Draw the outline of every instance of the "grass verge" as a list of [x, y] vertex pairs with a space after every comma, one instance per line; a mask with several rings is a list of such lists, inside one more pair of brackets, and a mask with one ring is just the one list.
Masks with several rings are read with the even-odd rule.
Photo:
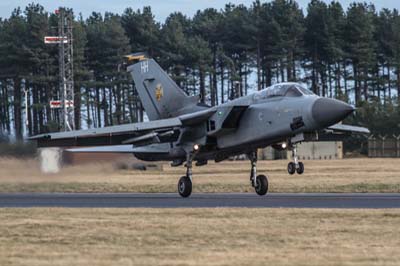
[[3, 209], [0, 213], [0, 265], [240, 265], [400, 265], [400, 226], [400, 210], [337, 210], [285, 209], [100, 209]]
[[[0, 159], [0, 192], [149, 192], [176, 192], [176, 184], [179, 177], [183, 175], [185, 171], [183, 167], [177, 168], [172, 168], [164, 164], [161, 171], [114, 170], [112, 163], [74, 166], [65, 167], [59, 174], [45, 175], [39, 172], [38, 162], [31, 160]], [[349, 192], [400, 193], [400, 168], [399, 159], [348, 159], [346, 160], [322, 161], [305, 161], [306, 170], [304, 175], [296, 175], [290, 176], [286, 171], [287, 161], [259, 161], [258, 166], [258, 172], [269, 175], [269, 192], [332, 192], [336, 193]], [[219, 164], [211, 163], [207, 166], [194, 168], [194, 192], [254, 192], [249, 183], [249, 162], [243, 161], [236, 162], [224, 162]]]

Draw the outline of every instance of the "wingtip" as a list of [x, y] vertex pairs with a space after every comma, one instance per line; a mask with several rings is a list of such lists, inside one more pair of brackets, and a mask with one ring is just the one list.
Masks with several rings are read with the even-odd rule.
[[51, 135], [45, 134], [39, 134], [41, 135], [37, 135], [26, 138], [26, 139], [30, 141], [34, 140], [45, 139], [51, 139]]

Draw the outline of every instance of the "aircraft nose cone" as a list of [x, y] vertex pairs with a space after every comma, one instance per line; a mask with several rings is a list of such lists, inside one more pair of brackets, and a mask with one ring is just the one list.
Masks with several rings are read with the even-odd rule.
[[318, 123], [318, 126], [323, 127], [329, 126], [337, 123], [341, 121], [349, 115], [355, 110], [352, 106], [348, 104], [338, 100], [327, 98], [321, 98], [316, 100], [312, 108], [312, 116], [314, 120]]

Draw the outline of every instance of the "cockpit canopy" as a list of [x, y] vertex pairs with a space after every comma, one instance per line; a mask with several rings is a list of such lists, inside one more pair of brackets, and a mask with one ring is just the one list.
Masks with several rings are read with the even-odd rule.
[[259, 98], [263, 99], [277, 97], [300, 97], [304, 95], [313, 95], [315, 94], [300, 84], [298, 83], [283, 83], [281, 84], [277, 84], [267, 88], [257, 93], [256, 92], [256, 97]]

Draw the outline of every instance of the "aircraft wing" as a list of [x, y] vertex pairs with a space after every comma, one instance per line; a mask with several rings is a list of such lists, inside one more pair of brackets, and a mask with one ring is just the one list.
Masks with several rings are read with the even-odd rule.
[[[218, 129], [231, 130], [236, 129], [238, 123], [241, 115], [249, 106], [230, 106], [225, 108], [211, 108], [200, 111], [179, 116], [180, 117], [152, 121], [140, 123], [136, 123], [84, 130], [65, 132], [43, 134], [31, 137], [29, 140], [37, 141], [38, 147], [87, 147], [102, 146], [131, 145], [135, 147], [147, 146], [147, 145], [171, 142], [178, 140], [181, 127], [191, 127], [213, 118], [217, 121], [217, 128], [210, 133], [222, 131]], [[87, 152], [97, 151], [94, 149]], [[104, 152], [108, 151], [105, 147]], [[125, 151], [130, 153], [130, 150]]]
[[367, 128], [355, 126], [341, 124], [337, 124], [332, 126], [331, 126], [322, 131], [318, 132], [318, 141], [341, 141], [350, 136], [355, 134], [362, 135], [366, 135], [370, 134], [370, 132]]
[[332, 130], [337, 132], [350, 133], [366, 134], [370, 134], [370, 132], [367, 128], [355, 126], [341, 124], [337, 124], [327, 128], [329, 129], [327, 130]]
[[173, 118], [169, 119], [166, 119], [140, 123], [135, 123], [108, 127], [57, 133], [47, 133], [31, 137], [28, 139], [37, 141], [39, 147], [62, 147], [85, 146], [93, 146], [116, 145], [126, 144], [145, 145], [152, 143], [160, 143], [175, 138], [177, 133], [176, 129], [182, 126], [182, 121], [178, 118]]
[[131, 144], [136, 147], [159, 143], [171, 142], [177, 140], [179, 136], [179, 128], [186, 126], [193, 126], [206, 120], [216, 112], [215, 108], [211, 108], [202, 111], [173, 118], [152, 121], [140, 123], [135, 123], [108, 127], [57, 133], [48, 133], [30, 137], [29, 140], [37, 141], [39, 147], [55, 147], [98, 146]]

